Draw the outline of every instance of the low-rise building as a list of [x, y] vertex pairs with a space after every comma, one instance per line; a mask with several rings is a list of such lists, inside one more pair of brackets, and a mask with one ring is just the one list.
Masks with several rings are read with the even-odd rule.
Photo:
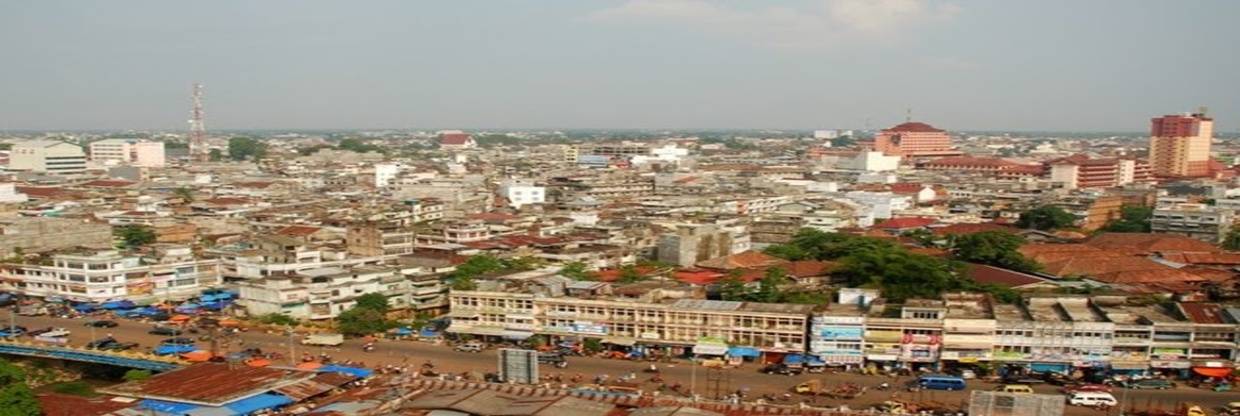
[[54, 140], [34, 140], [15, 144], [10, 151], [8, 170], [12, 171], [67, 175], [84, 173], [86, 169], [86, 156], [81, 146]]
[[146, 259], [113, 251], [88, 252], [77, 254], [60, 254], [52, 256], [50, 265], [28, 264], [0, 264], [0, 279], [5, 290], [41, 298], [58, 298], [81, 302], [99, 302], [124, 299], [134, 301], [172, 299], [185, 299], [198, 295], [202, 290], [216, 287], [222, 283], [217, 260], [192, 259], [187, 248], [183, 248], [183, 255], [178, 258], [170, 257], [163, 261]]
[[1213, 243], [1219, 243], [1231, 229], [1234, 219], [1234, 214], [1231, 210], [1220, 209], [1206, 204], [1186, 203], [1169, 205], [1161, 205], [1155, 209], [1150, 220], [1151, 231], [1155, 233], [1176, 234]]

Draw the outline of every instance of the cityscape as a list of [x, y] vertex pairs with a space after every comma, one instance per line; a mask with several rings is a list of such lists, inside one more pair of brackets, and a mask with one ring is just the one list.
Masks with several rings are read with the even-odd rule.
[[[622, 0], [594, 2], [222, 2], [206, 5], [130, 1], [16, 5], [0, 27], [13, 61], [0, 74], [0, 177], [0, 415], [404, 415], [461, 416], [1240, 415], [1240, 256], [1240, 107], [1226, 49], [1240, 5], [1229, 3], [1094, 2], [1036, 28], [1025, 25], [1064, 5], [930, 0], [796, 0], [744, 4], [699, 0]], [[1107, 21], [1166, 22], [1166, 27], [1099, 29]]]

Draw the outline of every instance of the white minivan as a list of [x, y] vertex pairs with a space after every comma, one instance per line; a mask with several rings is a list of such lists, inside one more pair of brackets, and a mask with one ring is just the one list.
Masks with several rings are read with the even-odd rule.
[[1117, 401], [1111, 393], [1101, 392], [1079, 392], [1071, 395], [1068, 401], [1070, 405], [1092, 407], [1098, 407], [1100, 406], [1107, 407], [1116, 406]]

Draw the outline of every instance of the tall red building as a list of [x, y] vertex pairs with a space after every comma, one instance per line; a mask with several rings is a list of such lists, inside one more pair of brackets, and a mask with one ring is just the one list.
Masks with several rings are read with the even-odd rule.
[[921, 122], [906, 122], [890, 128], [882, 130], [874, 139], [874, 148], [889, 155], [897, 155], [907, 157], [924, 157], [955, 156], [963, 154], [953, 148], [951, 136], [945, 131]]
[[1149, 157], [1150, 165], [1154, 175], [1161, 177], [1197, 177], [1210, 175], [1210, 150], [1213, 133], [1213, 121], [1202, 112], [1182, 115], [1168, 115], [1152, 119]]

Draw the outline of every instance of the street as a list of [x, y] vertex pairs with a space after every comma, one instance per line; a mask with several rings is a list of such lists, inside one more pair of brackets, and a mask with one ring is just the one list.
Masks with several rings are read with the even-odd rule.
[[[818, 378], [830, 385], [847, 382], [869, 387], [869, 391], [859, 398], [845, 401], [820, 398], [814, 399], [793, 395], [791, 400], [775, 403], [792, 404], [805, 400], [816, 406], [835, 406], [846, 404], [855, 409], [864, 408], [896, 397], [916, 401], [933, 401], [951, 405], [961, 405], [968, 400], [968, 391], [956, 392], [935, 391], [907, 392], [899, 388], [909, 381], [910, 377], [895, 378], [845, 373], [805, 374], [795, 376], [769, 375], [758, 372], [760, 364], [747, 363], [737, 368], [714, 371], [680, 360], [674, 363], [658, 363], [667, 384], [678, 383], [704, 397], [709, 398], [742, 390], [750, 400], [766, 394], [780, 396], [802, 381]], [[315, 354], [326, 353], [336, 361], [350, 360], [374, 367], [388, 364], [418, 367], [427, 361], [433, 363], [437, 372], [496, 372], [496, 351], [492, 349], [479, 353], [456, 352], [447, 346], [407, 340], [379, 340], [373, 352], [362, 352], [362, 340], [347, 340], [341, 348], [308, 347], [297, 344], [290, 346], [288, 335], [249, 331], [220, 343], [221, 354], [256, 347], [266, 351], [277, 351], [295, 361], [305, 352]], [[1240, 400], [1240, 394], [1216, 392], [1182, 386], [1173, 390], [1128, 390], [1126, 397], [1121, 389], [1114, 392], [1116, 398], [1135, 408], [1158, 407], [1169, 409], [1183, 402], [1200, 405], [1212, 412], [1229, 402]], [[579, 373], [587, 383], [597, 375], [608, 375], [613, 379], [635, 372], [639, 380], [648, 380], [652, 375], [641, 371], [650, 365], [646, 362], [586, 357], [569, 357], [567, 369], [542, 366], [542, 374], [561, 374], [566, 379]], [[148, 334], [153, 324], [123, 319], [114, 319], [120, 326], [94, 329], [94, 338], [101, 338], [110, 333], [119, 341], [139, 343], [141, 350], [149, 350], [167, 337]], [[46, 327], [63, 327], [71, 331], [70, 345], [81, 346], [91, 341], [91, 329], [83, 325], [88, 319], [68, 319], [53, 317], [19, 317], [15, 323], [31, 329]], [[1101, 411], [1077, 407], [1067, 407], [1067, 413], [1077, 415], [1102, 415]], [[993, 389], [995, 384], [969, 379], [969, 389]], [[1059, 394], [1055, 386], [1038, 385], [1033, 388], [1042, 394]], [[889, 391], [878, 391], [874, 388], [885, 381], [894, 387]], [[658, 384], [644, 383], [643, 388], [653, 390]], [[209, 349], [209, 342], [198, 342], [199, 348]]]

